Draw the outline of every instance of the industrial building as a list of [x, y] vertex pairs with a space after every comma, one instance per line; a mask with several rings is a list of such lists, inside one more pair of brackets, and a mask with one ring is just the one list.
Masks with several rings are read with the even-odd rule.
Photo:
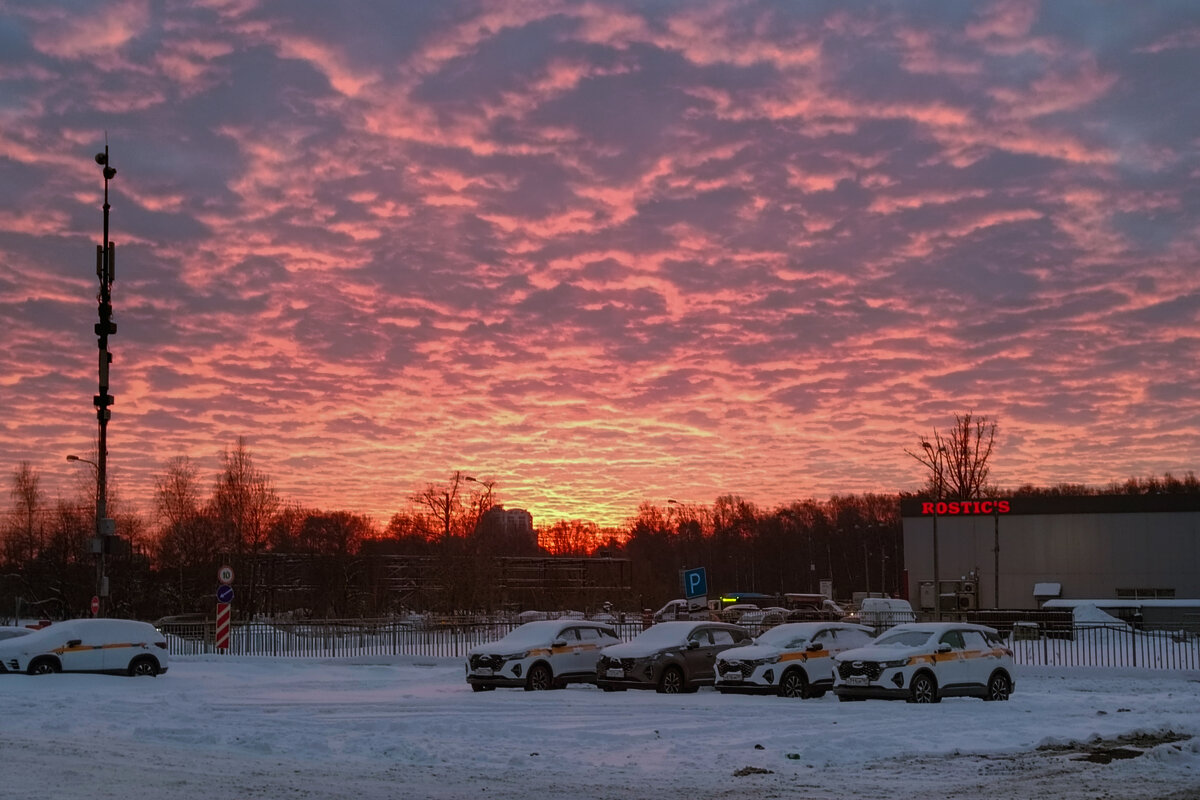
[[939, 596], [943, 612], [983, 609], [1038, 609], [1049, 599], [1176, 600], [1200, 598], [1200, 495], [1195, 494], [1145, 495], [1037, 496], [934, 502], [920, 498], [905, 498], [901, 505], [908, 590], [914, 609], [932, 613]]

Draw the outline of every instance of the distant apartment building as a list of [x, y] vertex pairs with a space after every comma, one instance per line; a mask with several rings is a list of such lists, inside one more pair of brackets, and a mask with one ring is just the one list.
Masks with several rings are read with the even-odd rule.
[[513, 554], [535, 553], [538, 548], [537, 537], [531, 513], [523, 509], [506, 509], [501, 505], [496, 505], [483, 514], [477, 529], [478, 535], [503, 546], [504, 550]]

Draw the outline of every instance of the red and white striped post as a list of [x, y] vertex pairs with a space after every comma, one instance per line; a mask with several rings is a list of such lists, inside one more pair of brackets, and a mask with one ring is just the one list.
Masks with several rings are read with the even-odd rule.
[[231, 603], [226, 603], [218, 602], [216, 609], [216, 629], [215, 642], [217, 650], [228, 651], [230, 642], [230, 631]]
[[228, 652], [230, 645], [231, 602], [233, 598], [232, 582], [235, 574], [229, 565], [222, 565], [218, 572], [218, 579], [220, 583], [217, 593], [216, 618], [215, 645], [218, 651]]

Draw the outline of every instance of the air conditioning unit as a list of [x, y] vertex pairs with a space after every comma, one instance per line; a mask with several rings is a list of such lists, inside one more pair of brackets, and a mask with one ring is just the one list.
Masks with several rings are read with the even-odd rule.
[[975, 581], [961, 581], [959, 591], [962, 593], [972, 594], [976, 593], [977, 587]]
[[959, 592], [957, 595], [957, 607], [959, 611], [976, 610], [976, 598], [973, 593]]

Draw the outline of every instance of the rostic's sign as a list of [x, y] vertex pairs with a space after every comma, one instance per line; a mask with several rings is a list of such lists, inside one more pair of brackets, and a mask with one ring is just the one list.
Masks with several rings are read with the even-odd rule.
[[943, 515], [947, 516], [962, 515], [985, 515], [1008, 514], [1011, 509], [1009, 500], [967, 500], [963, 501], [953, 501], [921, 502], [921, 515]]

